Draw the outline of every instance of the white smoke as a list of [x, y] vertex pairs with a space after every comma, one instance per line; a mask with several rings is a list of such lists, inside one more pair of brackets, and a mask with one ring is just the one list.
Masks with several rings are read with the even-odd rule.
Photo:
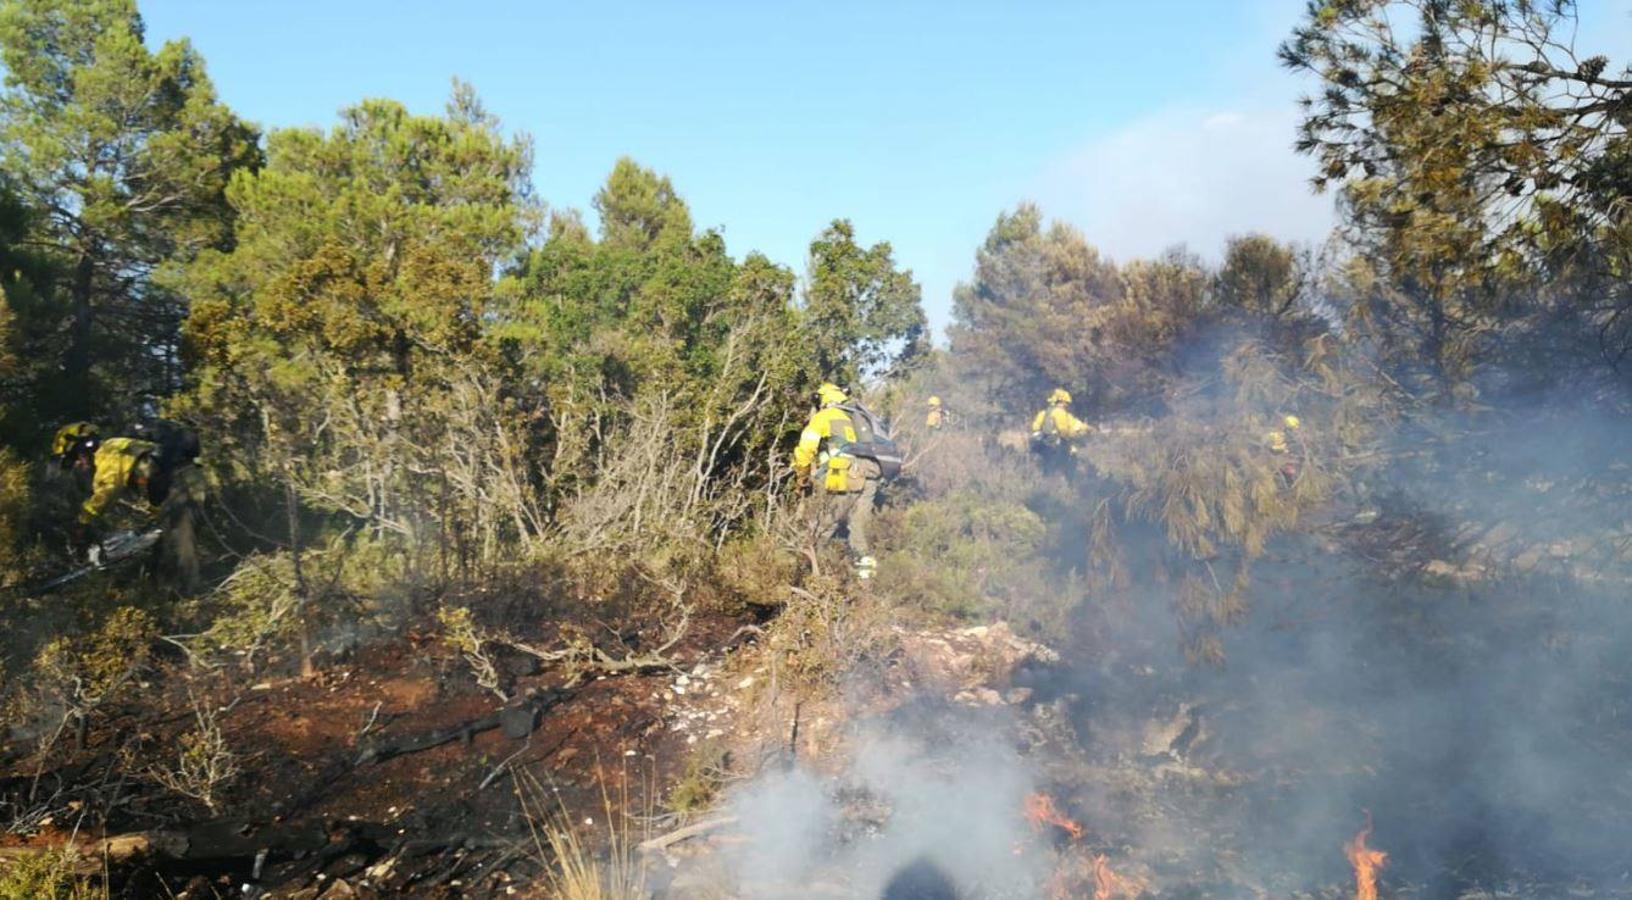
[[945, 724], [963, 735], [950, 741], [937, 727], [900, 730], [876, 728], [856, 737], [845, 773], [827, 778], [799, 768], [767, 774], [734, 794], [729, 806], [748, 842], [738, 848], [730, 861], [742, 896], [781, 896], [807, 879], [840, 880], [848, 896], [892, 896], [891, 882], [908, 871], [936, 872], [965, 896], [1030, 896], [1048, 873], [1042, 855], [1022, 851], [1034, 838], [1023, 818], [1024, 800], [1032, 785], [1031, 773], [1012, 749], [975, 735], [1006, 731], [957, 721]]
[[1291, 148], [1298, 112], [1293, 102], [1225, 109], [1172, 109], [1148, 116], [1093, 141], [1052, 164], [1033, 193], [1041, 199], [1045, 213], [1078, 226], [1090, 242], [1117, 259], [1150, 257], [1180, 243], [1201, 254], [1218, 254], [1229, 237], [1259, 231], [1287, 241], [1318, 243], [1327, 237], [1335, 222], [1331, 197], [1315, 195], [1309, 185], [1314, 165]]

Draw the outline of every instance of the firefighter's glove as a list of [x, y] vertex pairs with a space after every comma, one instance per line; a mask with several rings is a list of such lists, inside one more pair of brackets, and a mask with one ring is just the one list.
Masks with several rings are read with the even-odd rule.
[[91, 532], [90, 528], [85, 522], [80, 522], [71, 527], [69, 534], [69, 549], [77, 557], [88, 558], [93, 548], [100, 547]]

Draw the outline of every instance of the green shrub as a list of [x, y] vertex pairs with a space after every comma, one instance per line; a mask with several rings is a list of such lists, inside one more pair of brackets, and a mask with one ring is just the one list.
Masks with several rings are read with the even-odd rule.
[[878, 588], [908, 605], [957, 619], [982, 619], [993, 616], [1006, 616], [1023, 609], [1032, 599], [1048, 593], [1042, 550], [1049, 530], [1043, 519], [1020, 502], [990, 498], [968, 487], [940, 498], [923, 500], [902, 511], [892, 535], [893, 549], [881, 560]]
[[11, 859], [0, 867], [0, 900], [89, 900], [108, 897], [108, 890], [93, 878], [79, 873], [81, 858], [70, 849]]
[[821, 693], [834, 689], [865, 668], [881, 666], [900, 646], [892, 627], [897, 613], [893, 603], [874, 591], [848, 591], [845, 582], [827, 575], [813, 578], [803, 587], [792, 587], [790, 601], [768, 630], [768, 645], [776, 657], [785, 681], [795, 688]]

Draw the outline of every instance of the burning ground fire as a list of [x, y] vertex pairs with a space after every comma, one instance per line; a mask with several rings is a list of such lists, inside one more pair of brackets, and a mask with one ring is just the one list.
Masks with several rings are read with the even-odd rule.
[[1042, 832], [1047, 825], [1052, 825], [1063, 830], [1074, 840], [1080, 839], [1084, 832], [1080, 825], [1060, 812], [1051, 797], [1045, 793], [1033, 793], [1025, 799], [1025, 815], [1035, 831]]
[[[1074, 841], [1082, 839], [1084, 832], [1083, 827], [1060, 811], [1049, 794], [1039, 792], [1029, 795], [1025, 801], [1025, 816], [1035, 832], [1041, 833], [1049, 826], [1059, 828]], [[1118, 875], [1111, 869], [1108, 858], [1102, 854], [1095, 854], [1091, 860], [1091, 873], [1094, 886], [1094, 900], [1110, 900], [1137, 897], [1145, 888], [1144, 882]], [[1071, 883], [1085, 874], [1079, 867], [1074, 878], [1069, 866], [1063, 866], [1056, 872], [1049, 889], [1050, 898], [1064, 898], [1081, 895], [1072, 889]], [[1078, 866], [1084, 861], [1079, 857]]]
[[1368, 812], [1365, 826], [1344, 847], [1345, 854], [1354, 869], [1356, 882], [1356, 900], [1377, 900], [1377, 871], [1386, 865], [1387, 853], [1368, 848], [1366, 842], [1373, 828]]
[[1112, 900], [1116, 897], [1135, 898], [1143, 891], [1144, 885], [1138, 881], [1120, 876], [1111, 870], [1106, 855], [1096, 855], [1093, 860], [1093, 874], [1095, 886], [1094, 900]]

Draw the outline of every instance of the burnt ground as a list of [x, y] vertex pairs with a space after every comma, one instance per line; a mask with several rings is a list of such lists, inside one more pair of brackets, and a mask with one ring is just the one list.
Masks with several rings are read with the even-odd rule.
[[[1632, 896], [1624, 849], [1632, 808], [1632, 616], [1626, 610], [1627, 585], [1597, 553], [1627, 554], [1626, 527], [1605, 539], [1568, 515], [1546, 530], [1516, 516], [1428, 515], [1406, 498], [1336, 517], [1317, 534], [1277, 543], [1254, 567], [1254, 615], [1226, 634], [1227, 663], [1218, 670], [1192, 668], [1176, 656], [1170, 599], [1159, 584], [1124, 608], [1087, 610], [1080, 639], [1057, 665], [1011, 674], [1028, 696], [1013, 701], [965, 679], [990, 646], [955, 651], [942, 677], [957, 705], [1014, 709], [945, 734], [898, 715], [888, 724], [942, 751], [983, 735], [1022, 745], [1028, 768], [1086, 833], [1080, 840], [1028, 838], [1024, 854], [1054, 853], [1074, 892], [1091, 883], [1096, 856], [1158, 897], [1342, 897], [1353, 887], [1341, 847], [1370, 816], [1373, 846], [1389, 853], [1383, 897]], [[509, 739], [499, 727], [458, 734], [501, 707], [448, 646], [404, 636], [386, 638], [326, 662], [315, 680], [221, 672], [193, 679], [222, 707], [227, 740], [247, 754], [246, 772], [222, 805], [235, 818], [210, 826], [240, 837], [236, 853], [197, 863], [144, 863], [118, 871], [115, 891], [122, 896], [243, 896], [246, 882], [302, 897], [342, 882], [361, 895], [497, 896], [530, 889], [540, 870], [515, 775], [543, 785], [547, 800], [594, 838], [608, 818], [640, 830], [702, 742], [753, 733], [768, 653], [722, 653], [745, 618], [701, 618], [677, 652], [685, 670], [593, 679], [562, 694], [563, 676], [504, 661], [510, 693], [552, 702], [529, 739]], [[134, 705], [100, 719], [74, 763], [32, 778], [33, 760], [7, 757], [0, 802], [50, 812], [27, 840], [36, 845], [60, 843], [75, 824], [107, 823], [78, 837], [195, 825], [209, 819], [199, 804], [177, 799], [118, 764], [121, 750], [171, 748], [189, 725], [184, 661], [174, 658]], [[845, 709], [777, 709], [800, 765], [841, 769]], [[452, 740], [378, 762], [362, 760], [366, 750], [432, 734]], [[863, 801], [850, 829], [864, 845], [892, 813]], [[720, 855], [753, 836], [726, 832], [675, 852]], [[976, 820], [1019, 818], [1018, 801], [971, 811]], [[258, 880], [251, 879], [254, 849], [279, 844]], [[818, 882], [844, 896], [839, 878]]]
[[[192, 860], [146, 859], [114, 870], [115, 897], [240, 896], [265, 888], [288, 896], [344, 880], [363, 895], [489, 896], [537, 878], [540, 854], [531, 836], [535, 827], [557, 817], [596, 824], [580, 830], [594, 842], [610, 814], [621, 826], [661, 810], [662, 791], [684, 767], [698, 739], [676, 713], [675, 681], [693, 681], [673, 670], [595, 677], [577, 684], [521, 660], [505, 659], [511, 705], [476, 685], [463, 661], [441, 642], [399, 638], [379, 640], [325, 664], [314, 677], [251, 677], [233, 672], [189, 673], [181, 660], [171, 660], [136, 692], [138, 700], [100, 717], [68, 764], [45, 765], [23, 754], [6, 758], [0, 797], [11, 810], [38, 809], [28, 834], [7, 836], [8, 846], [54, 846], [72, 838], [85, 845], [104, 835], [178, 830], [191, 835], [197, 850], [219, 858]], [[130, 776], [123, 759], [169, 759], [193, 721], [186, 684], [226, 710], [218, 719], [227, 742], [241, 754], [243, 772], [217, 804], [231, 819], [213, 819], [202, 804], [172, 796], [147, 779]], [[726, 660], [721, 647], [742, 622], [724, 616], [697, 620], [673, 656], [699, 675]], [[529, 695], [541, 710], [530, 736], [513, 738], [492, 719], [501, 708], [525, 703]], [[441, 744], [371, 760], [383, 747], [398, 751], [429, 735]], [[253, 879], [257, 847], [273, 847]], [[526, 810], [517, 789], [527, 786]]]

